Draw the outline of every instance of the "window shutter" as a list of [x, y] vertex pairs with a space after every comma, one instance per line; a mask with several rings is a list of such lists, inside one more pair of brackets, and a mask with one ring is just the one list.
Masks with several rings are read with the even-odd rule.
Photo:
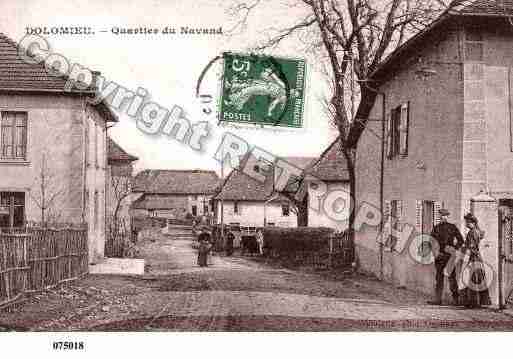
[[397, 203], [397, 217], [398, 223], [402, 223], [403, 219], [404, 212], [403, 211], [403, 202], [402, 200], [398, 200]]
[[386, 125], [385, 144], [387, 158], [392, 158], [393, 141], [392, 140], [392, 112], [388, 112], [390, 113], [387, 113], [386, 121]]
[[389, 218], [391, 213], [391, 201], [387, 200], [385, 200], [384, 203], [384, 212], [383, 214], [385, 221], [388, 221]]
[[383, 245], [385, 250], [390, 250], [389, 246], [391, 237], [390, 239], [392, 229], [391, 208], [391, 201], [385, 199], [384, 203], [383, 214], [384, 226], [381, 235], [381, 241], [380, 241]]
[[422, 233], [422, 200], [416, 200], [416, 215], [415, 225], [417, 233]]
[[392, 201], [385, 201], [385, 210], [386, 218], [388, 225], [386, 233], [386, 238], [388, 239], [392, 232], [392, 217], [391, 219], [392, 212], [391, 214], [392, 208]]
[[84, 134], [84, 140], [85, 144], [84, 148], [85, 156], [85, 163], [88, 167], [90, 165], [89, 160], [89, 151], [90, 147], [89, 140], [90, 142], [89, 129], [89, 124], [88, 119], [85, 120], [84, 129], [85, 133]]
[[399, 150], [401, 156], [406, 156], [408, 153], [408, 140], [409, 118], [409, 101], [401, 106], [400, 118], [399, 131], [399, 136], [400, 146]]
[[438, 201], [435, 201], [434, 204], [434, 224], [436, 225], [440, 223], [440, 216], [439, 212], [442, 207], [442, 203]]

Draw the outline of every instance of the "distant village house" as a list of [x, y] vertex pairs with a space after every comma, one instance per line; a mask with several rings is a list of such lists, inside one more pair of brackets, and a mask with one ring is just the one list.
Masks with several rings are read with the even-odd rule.
[[152, 170], [148, 169], [137, 174], [134, 181], [133, 192], [142, 195], [132, 204], [131, 213], [132, 217], [156, 217], [174, 219], [182, 219], [205, 216], [214, 217], [214, 207], [212, 199], [220, 179], [214, 171], [202, 170]]

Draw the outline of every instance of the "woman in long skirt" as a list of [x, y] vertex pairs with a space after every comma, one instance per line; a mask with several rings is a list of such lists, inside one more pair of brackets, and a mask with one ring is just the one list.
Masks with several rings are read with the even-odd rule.
[[478, 308], [482, 306], [491, 304], [488, 288], [488, 284], [485, 271], [485, 267], [479, 249], [479, 243], [483, 237], [483, 233], [478, 226], [478, 221], [476, 217], [470, 213], [464, 216], [466, 226], [469, 230], [464, 243], [461, 249], [464, 255], [462, 269], [463, 282], [465, 286], [460, 292], [460, 303], [468, 308]]
[[208, 235], [209, 234], [204, 232], [199, 235], [198, 239], [199, 243], [198, 254], [198, 259], [197, 259], [199, 267], [204, 267], [208, 266], [208, 254], [211, 248], [211, 245], [209, 240], [210, 236]]

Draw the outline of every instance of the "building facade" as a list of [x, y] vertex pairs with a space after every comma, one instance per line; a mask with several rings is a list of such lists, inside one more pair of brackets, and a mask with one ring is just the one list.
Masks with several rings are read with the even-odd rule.
[[327, 227], [332, 228], [338, 231], [342, 231], [347, 228], [351, 204], [347, 170], [345, 158], [340, 150], [340, 142], [337, 137], [326, 149], [312, 165], [307, 169], [305, 178], [308, 191], [308, 226], [313, 227]]
[[[385, 112], [384, 160], [381, 167], [381, 140], [375, 134], [382, 130], [380, 121], [369, 121], [357, 146], [357, 208], [367, 205], [383, 211], [386, 222], [382, 238], [377, 224], [359, 227], [356, 234], [357, 253], [362, 267], [399, 285], [432, 293], [434, 284], [434, 267], [429, 259], [424, 263], [418, 256], [418, 234], [429, 234], [439, 219], [437, 215], [438, 209], [443, 207], [451, 212], [450, 220], [463, 230], [463, 215], [471, 209], [471, 198], [482, 191], [496, 198], [499, 203], [509, 206], [513, 197], [513, 158], [511, 73], [513, 65], [513, 37], [510, 24], [504, 16], [504, 10], [494, 2], [457, 2], [425, 30], [413, 37], [387, 58], [371, 76], [378, 85], [379, 94], [369, 118], [382, 120]], [[499, 233], [488, 233], [480, 249], [485, 258], [497, 251]], [[394, 230], [406, 235], [397, 249], [394, 243], [398, 236], [388, 234]], [[383, 183], [379, 182], [383, 168]], [[416, 234], [408, 236], [406, 230]], [[380, 187], [383, 194], [381, 202]]]
[[[86, 99], [94, 94], [94, 90], [78, 93], [64, 91], [65, 79], [47, 75], [43, 65], [27, 65], [18, 57], [16, 44], [0, 33], [0, 59], [5, 60], [0, 63], [0, 111], [1, 115], [0, 138], [0, 227], [20, 227], [29, 222], [55, 222], [80, 223], [87, 222], [88, 226], [90, 261], [94, 262], [102, 257], [105, 238], [105, 183], [107, 162], [106, 157], [106, 123], [118, 121], [104, 104], [93, 106]], [[2, 67], [9, 66], [9, 71]]]
[[131, 204], [137, 195], [132, 194], [133, 176], [133, 163], [139, 159], [128, 153], [112, 139], [108, 136], [107, 140], [108, 144], [107, 193], [107, 224], [108, 234], [112, 234], [114, 230], [118, 234], [125, 235], [130, 232], [131, 224], [129, 211]]
[[212, 217], [214, 212], [214, 208], [212, 199], [219, 181], [217, 174], [213, 171], [199, 170], [144, 170], [135, 177], [133, 192], [140, 195], [140, 198], [133, 202], [131, 209], [131, 215], [134, 217], [157, 217], [173, 219], [182, 219], [195, 217], [208, 216]]
[[[238, 169], [232, 170], [223, 183], [218, 194], [215, 198], [217, 210], [217, 223], [254, 227], [260, 227], [270, 225], [284, 227], [296, 227], [298, 223], [297, 212], [293, 202], [283, 193], [277, 193], [274, 184], [277, 176], [272, 169], [271, 165], [267, 163], [261, 163], [253, 159], [252, 163], [256, 163], [254, 170], [265, 175], [265, 181], [261, 182]], [[286, 157], [282, 159], [304, 171], [314, 158], [304, 157]], [[241, 169], [247, 163], [249, 156], [241, 165]], [[295, 188], [291, 193], [298, 190]]]

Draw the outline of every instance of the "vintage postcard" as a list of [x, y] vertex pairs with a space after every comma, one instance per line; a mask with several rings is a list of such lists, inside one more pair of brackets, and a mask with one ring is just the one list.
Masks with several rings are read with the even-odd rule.
[[170, 332], [325, 332], [504, 332], [513, 330], [513, 0], [350, 0], [249, 0], [152, 0], [77, 1], [5, 0], [0, 2], [0, 333], [0, 342], [19, 332], [56, 333], [49, 343], [51, 351], [86, 351], [88, 342], [66, 333], [128, 332], [159, 335]]

